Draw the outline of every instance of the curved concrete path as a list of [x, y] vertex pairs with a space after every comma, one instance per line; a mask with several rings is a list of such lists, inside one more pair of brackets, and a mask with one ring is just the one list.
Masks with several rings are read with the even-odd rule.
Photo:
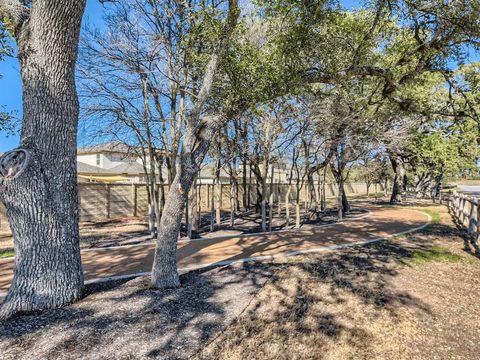
[[[317, 227], [313, 226], [274, 233], [243, 236], [235, 236], [227, 238], [207, 239], [180, 242], [178, 246], [179, 267], [182, 272], [213, 265], [222, 265], [240, 261], [267, 259], [279, 256], [287, 256], [316, 251], [324, 251], [342, 247], [371, 242], [402, 233], [416, 230], [426, 225], [430, 220], [429, 216], [418, 211], [396, 208], [384, 208], [369, 206], [370, 216], [335, 224]], [[154, 243], [97, 249], [82, 250], [82, 260], [86, 282], [98, 281], [103, 279], [128, 277], [134, 274], [147, 274], [151, 269], [154, 251]], [[13, 275], [14, 258], [0, 259], [0, 297], [5, 296]]]

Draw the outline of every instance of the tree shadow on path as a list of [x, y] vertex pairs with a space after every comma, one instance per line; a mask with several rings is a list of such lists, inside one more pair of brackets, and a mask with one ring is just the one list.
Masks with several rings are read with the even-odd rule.
[[[348, 326], [334, 313], [321, 308], [331, 303], [342, 303], [346, 292], [365, 305], [384, 310], [394, 318], [402, 315], [402, 309], [409, 308], [428, 314], [430, 309], [423, 301], [391, 286], [391, 279], [398, 275], [398, 265], [419, 249], [430, 252], [432, 243], [412, 241], [411, 245], [388, 240], [380, 243], [340, 250], [332, 253], [282, 259], [274, 263], [247, 263], [224, 267], [190, 272], [181, 277], [182, 286], [178, 289], [160, 290], [149, 289], [149, 278], [142, 277], [132, 280], [93, 285], [88, 288], [88, 296], [78, 303], [61, 309], [19, 316], [0, 325], [0, 351], [3, 359], [27, 358], [66, 359], [91, 358], [114, 359], [160, 358], [165, 359], [184, 359], [195, 355], [208, 343], [223, 333], [225, 328], [247, 309], [248, 316], [256, 316], [265, 304], [278, 302], [269, 314], [267, 327], [271, 325], [279, 338], [291, 339], [295, 336], [317, 333], [329, 338], [348, 336], [352, 342], [369, 341], [368, 331], [360, 325]], [[258, 295], [268, 281], [280, 295], [267, 299]], [[328, 293], [315, 293], [312, 289], [316, 283], [328, 287]], [[293, 333], [282, 325], [287, 321], [295, 326]], [[290, 278], [294, 285], [285, 286]], [[315, 317], [314, 323], [305, 319]]]

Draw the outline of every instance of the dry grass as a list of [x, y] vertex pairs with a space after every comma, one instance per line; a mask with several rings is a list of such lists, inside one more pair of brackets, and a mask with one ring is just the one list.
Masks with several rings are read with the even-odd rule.
[[207, 359], [435, 359], [478, 359], [480, 344], [477, 337], [480, 332], [480, 303], [477, 298], [480, 293], [480, 268], [478, 260], [462, 250], [463, 242], [451, 224], [444, 207], [428, 208], [436, 213], [438, 221], [425, 231], [396, 240], [334, 253], [324, 256], [318, 255], [292, 259], [282, 265], [268, 284], [260, 291], [255, 300], [243, 315], [202, 352], [201, 357]]
[[450, 220], [445, 208], [416, 203], [434, 215], [435, 222], [424, 231], [371, 245], [339, 250], [330, 253], [287, 258], [272, 264], [246, 264], [189, 273], [182, 277], [182, 288], [173, 290], [159, 291], [149, 289], [148, 279], [139, 278], [125, 283], [97, 285], [90, 289], [90, 295], [73, 305], [61, 309], [20, 316], [7, 323], [0, 324], [0, 351], [5, 359], [141, 359], [145, 358], [178, 359], [196, 358], [207, 359], [477, 359], [480, 352], [478, 337], [480, 333], [480, 266], [478, 259], [463, 250], [464, 242]]

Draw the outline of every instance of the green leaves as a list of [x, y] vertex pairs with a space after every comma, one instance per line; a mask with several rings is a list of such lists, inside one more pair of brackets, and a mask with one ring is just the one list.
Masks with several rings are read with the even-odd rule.
[[471, 120], [467, 120], [462, 124], [452, 122], [447, 120], [443, 121], [435, 120], [422, 129], [415, 130], [408, 144], [408, 149], [412, 155], [411, 162], [417, 174], [425, 171], [434, 174], [444, 174], [448, 176], [456, 176], [467, 171], [477, 171], [477, 166], [476, 162], [480, 155], [478, 144], [479, 136], [479, 132], [477, 124]]
[[0, 61], [4, 56], [8, 56], [12, 55], [13, 51], [11, 40], [12, 40], [11, 34], [8, 30], [9, 25], [8, 21], [4, 21], [0, 20]]

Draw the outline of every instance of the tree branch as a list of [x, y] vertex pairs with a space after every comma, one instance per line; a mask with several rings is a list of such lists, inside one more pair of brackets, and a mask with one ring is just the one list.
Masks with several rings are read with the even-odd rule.
[[[28, 18], [30, 14], [30, 9], [26, 6], [22, 4], [19, 0], [0, 0], [0, 21], [4, 23], [6, 28], [12, 31], [15, 36], [18, 35], [21, 28], [24, 23]], [[11, 27], [8, 25], [11, 24]]]
[[240, 12], [238, 6], [237, 0], [228, 0], [229, 8], [226, 22], [223, 33], [216, 50], [210, 57], [208, 64], [207, 64], [201, 87], [196, 99], [194, 107], [190, 114], [190, 120], [198, 120], [201, 112], [205, 104], [209, 97], [218, 68], [220, 62], [228, 46], [232, 34], [236, 26]]
[[331, 83], [340, 78], [347, 78], [353, 76], [370, 76], [383, 78], [385, 82], [384, 87], [382, 92], [385, 97], [390, 97], [395, 92], [399, 85], [395, 80], [394, 74], [392, 70], [373, 66], [353, 66], [334, 74], [330, 74], [323, 72], [316, 68], [312, 68], [306, 71], [302, 76], [307, 83]]
[[309, 168], [308, 171], [311, 175], [312, 174], [327, 166], [330, 162], [334, 154], [336, 154], [337, 148], [340, 143], [343, 139], [345, 130], [346, 130], [347, 126], [346, 124], [342, 124], [338, 130], [336, 136], [332, 141], [330, 145], [329, 150], [325, 158], [321, 163], [317, 163], [317, 164]]

